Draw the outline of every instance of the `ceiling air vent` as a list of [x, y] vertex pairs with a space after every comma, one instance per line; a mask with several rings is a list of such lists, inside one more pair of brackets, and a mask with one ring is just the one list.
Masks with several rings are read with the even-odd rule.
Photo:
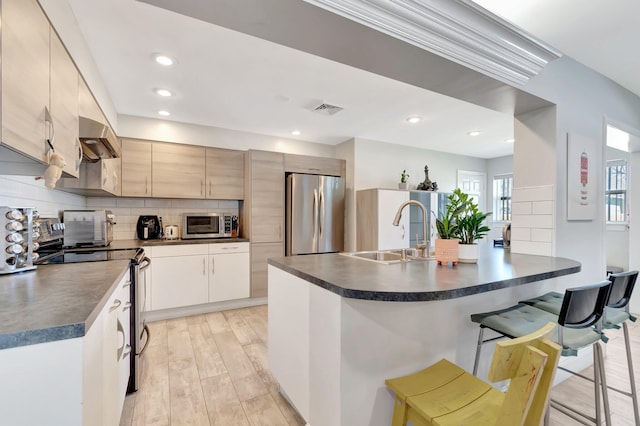
[[326, 103], [322, 103], [312, 109], [313, 112], [324, 115], [334, 115], [339, 112], [343, 110], [344, 108]]

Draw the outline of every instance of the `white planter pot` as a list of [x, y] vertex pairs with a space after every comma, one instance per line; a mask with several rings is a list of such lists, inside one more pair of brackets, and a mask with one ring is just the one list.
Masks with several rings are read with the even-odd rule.
[[460, 263], [477, 263], [478, 255], [478, 244], [459, 244], [459, 251], [458, 255]]
[[403, 190], [407, 190], [409, 185], [409, 183], [407, 182], [405, 183], [398, 183], [398, 188]]

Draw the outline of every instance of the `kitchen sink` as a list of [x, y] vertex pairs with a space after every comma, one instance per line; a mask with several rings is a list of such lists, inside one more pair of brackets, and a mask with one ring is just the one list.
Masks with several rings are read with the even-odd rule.
[[412, 249], [406, 249], [407, 254], [403, 260], [402, 249], [398, 249], [396, 250], [364, 251], [358, 252], [350, 252], [340, 253], [341, 255], [383, 264], [392, 264], [404, 262], [430, 260], [433, 258], [427, 258], [412, 256]]

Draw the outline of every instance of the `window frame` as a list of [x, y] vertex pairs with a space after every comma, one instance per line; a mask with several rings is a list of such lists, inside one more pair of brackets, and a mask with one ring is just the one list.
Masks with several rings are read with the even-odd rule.
[[[624, 159], [606, 160], [604, 172], [604, 215], [605, 223], [608, 227], [625, 226], [629, 224], [629, 201], [628, 197], [629, 193], [629, 184], [628, 161]], [[609, 215], [609, 207], [611, 204], [609, 201], [611, 195], [622, 195], [623, 197], [624, 206], [623, 213], [624, 219], [620, 221], [611, 221]], [[619, 189], [621, 188], [610, 189], [609, 186], [610, 179], [609, 178], [610, 169], [614, 167], [618, 167], [625, 166], [623, 183], [625, 188]]]
[[[493, 197], [493, 223], [509, 223], [512, 219], [512, 203], [513, 181], [513, 173], [506, 173], [504, 174], [494, 175], [492, 183]], [[506, 197], [504, 195], [498, 196], [498, 181], [506, 181], [510, 180], [508, 191], [510, 196]], [[507, 201], [508, 203], [508, 218], [504, 219], [503, 217], [504, 205], [500, 205]]]

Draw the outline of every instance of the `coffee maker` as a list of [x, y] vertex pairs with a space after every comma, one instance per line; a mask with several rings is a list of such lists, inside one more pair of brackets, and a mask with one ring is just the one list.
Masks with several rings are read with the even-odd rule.
[[139, 240], [145, 240], [158, 239], [162, 238], [162, 226], [161, 221], [158, 216], [150, 215], [142, 215], [138, 217], [137, 227], [136, 225], [137, 236]]

